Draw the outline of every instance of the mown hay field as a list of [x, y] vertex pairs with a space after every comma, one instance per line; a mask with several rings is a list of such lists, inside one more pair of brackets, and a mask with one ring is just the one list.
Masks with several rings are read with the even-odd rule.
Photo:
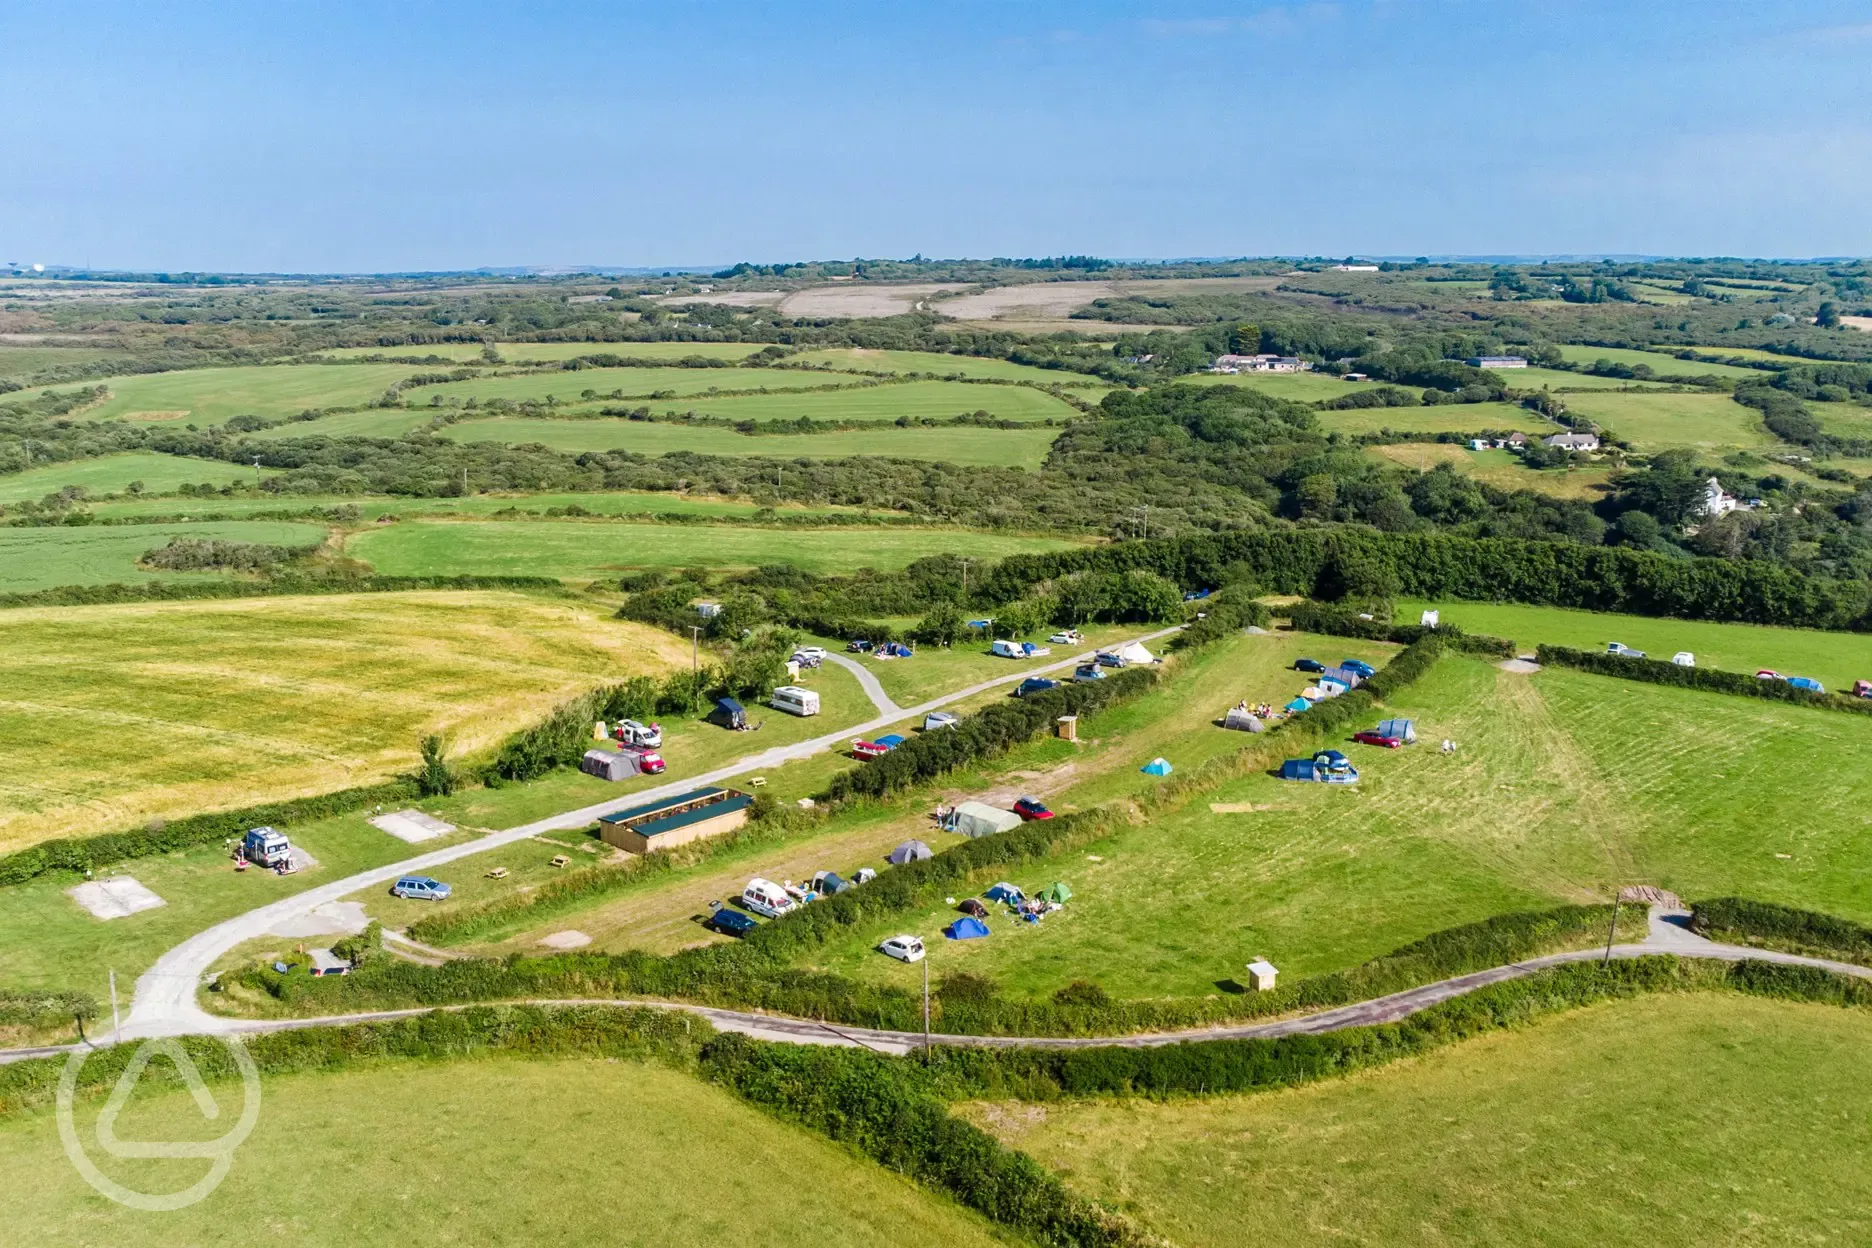
[[[1012, 421], [1068, 420], [1080, 415], [1079, 410], [1061, 399], [1033, 387], [946, 381], [924, 381], [896, 384], [860, 386], [825, 392], [704, 397], [679, 402], [675, 409], [728, 417], [738, 420], [765, 421], [798, 420], [889, 422], [905, 416], [914, 419], [940, 419], [983, 411], [995, 418]], [[656, 412], [666, 410], [661, 401], [650, 404]], [[790, 376], [814, 377], [809, 373], [797, 373]]]
[[718, 391], [805, 389], [833, 384], [857, 384], [861, 379], [824, 375], [804, 371], [748, 368], [645, 367], [558, 369], [488, 376], [415, 388], [406, 393], [406, 399], [426, 404], [434, 396], [467, 400], [546, 401], [549, 397], [564, 405], [582, 402], [581, 395], [588, 390], [600, 397], [618, 392], [628, 399], [665, 391], [685, 398]]
[[[121, 419], [168, 424], [218, 424], [238, 415], [250, 414], [272, 419], [289, 417], [306, 410], [356, 405], [376, 400], [392, 385], [420, 370], [417, 366], [386, 364], [309, 364], [212, 368], [114, 377], [75, 384], [108, 387], [109, 395], [103, 402], [82, 411], [88, 419]], [[74, 389], [74, 384], [46, 388], [63, 393]], [[22, 391], [15, 399], [27, 399], [42, 391]]]
[[789, 357], [789, 361], [864, 372], [911, 373], [931, 373], [941, 377], [958, 376], [981, 379], [1036, 382], [1042, 385], [1059, 385], [1098, 389], [1105, 385], [1087, 374], [1064, 370], [1041, 368], [1005, 360], [945, 353], [861, 348], [838, 348], [808, 351]]
[[1731, 448], [1767, 446], [1779, 441], [1762, 426], [1759, 412], [1734, 401], [1729, 395], [1694, 392], [1596, 392], [1570, 393], [1565, 400], [1570, 413], [1585, 416], [1642, 451], [1685, 447], [1709, 451]]
[[614, 521], [541, 520], [504, 522], [404, 522], [359, 533], [347, 540], [346, 554], [369, 563], [384, 575], [528, 575], [591, 579], [635, 568], [735, 567], [786, 564], [819, 574], [846, 573], [862, 568], [894, 570], [926, 556], [950, 552], [963, 542], [982, 559], [1070, 547], [1071, 541], [941, 529], [879, 528], [796, 531], [736, 526], [634, 524]]
[[523, 494], [483, 494], [461, 497], [427, 498], [381, 496], [269, 494], [200, 498], [124, 498], [91, 504], [89, 509], [101, 519], [200, 513], [237, 516], [284, 509], [356, 506], [364, 519], [373, 520], [383, 515], [488, 516], [511, 509], [539, 515], [547, 509], [577, 507], [599, 515], [670, 514], [689, 516], [752, 518], [764, 510], [772, 510], [780, 517], [812, 515], [841, 515], [855, 518], [863, 514], [860, 509], [846, 506], [785, 504], [769, 509], [751, 501], [665, 492], [615, 491]]
[[[1008, 878], [1030, 891], [1059, 879], [1075, 890], [1071, 904], [1035, 929], [997, 917], [991, 938], [949, 946], [937, 932], [954, 914], [942, 907], [898, 922], [937, 944], [944, 965], [994, 975], [1010, 994], [1042, 996], [1083, 977], [1122, 997], [1209, 994], [1254, 956], [1267, 957], [1289, 975], [1312, 975], [1352, 966], [1442, 929], [1512, 911], [1605, 900], [1622, 883], [1653, 883], [1690, 898], [1737, 894], [1871, 920], [1872, 904], [1861, 867], [1872, 845], [1860, 798], [1872, 774], [1872, 718], [1550, 669], [1531, 676], [1503, 672], [1479, 660], [1447, 657], [1389, 708], [1416, 721], [1419, 745], [1394, 751], [1339, 742], [1363, 773], [1352, 787], [1287, 782], [1259, 769], [1089, 847], [1088, 851], [1012, 871]], [[898, 972], [869, 949], [889, 931], [861, 931], [817, 960], [836, 969], [887, 978]], [[1101, 782], [1067, 788], [1057, 796], [1067, 804], [1114, 796]], [[1157, 752], [1183, 767], [1173, 741], [1139, 745], [1140, 761]], [[1454, 756], [1437, 751], [1444, 737], [1459, 743]], [[1251, 737], [1208, 730], [1245, 747]], [[1218, 692], [1212, 715], [1235, 699]]]
[[[460, 441], [497, 441], [512, 444], [538, 443], [554, 450], [569, 452], [619, 450], [651, 455], [689, 452], [719, 456], [830, 459], [869, 456], [1036, 470], [1042, 465], [1059, 431], [1051, 427], [1000, 429], [968, 426], [899, 428], [893, 426], [810, 434], [745, 435], [724, 427], [660, 422], [596, 419], [495, 418], [463, 421], [443, 428], [440, 435]], [[393, 416], [416, 413], [384, 413]]]
[[69, 486], [83, 487], [92, 496], [120, 493], [138, 481], [146, 493], [169, 493], [184, 484], [222, 486], [238, 480], [252, 481], [275, 472], [229, 462], [147, 452], [131, 452], [51, 465], [0, 476], [0, 506], [26, 501], [35, 501]]
[[1335, 376], [1308, 372], [1304, 373], [1259, 373], [1231, 374], [1197, 373], [1178, 380], [1196, 384], [1241, 386], [1273, 397], [1306, 402], [1335, 399], [1348, 394], [1376, 388], [1383, 383], [1364, 381], [1347, 381]]
[[1864, 1242], [1872, 1235], [1872, 1182], [1862, 1165], [1872, 1104], [1872, 1021], [1861, 1011], [1714, 994], [1647, 999], [1603, 1005], [1463, 1043], [1414, 1061], [1297, 1089], [1215, 1098], [971, 1105], [967, 1116], [1049, 1166], [1083, 1194], [1126, 1210], [1152, 1232], [1193, 1248], [1249, 1243], [1526, 1244], [1579, 1248], [1634, 1241], [1633, 1227], [1668, 1225], [1683, 1242], [1763, 1245]]
[[[1670, 353], [1580, 345], [1563, 345], [1558, 348], [1567, 362], [1589, 366], [1600, 360], [1631, 366], [1643, 364], [1660, 374], [1715, 375], [1733, 379], [1758, 378], [1766, 375], [1758, 370], [1701, 359], [1693, 360], [1680, 360]], [[1758, 358], [1758, 353], [1720, 348], [1698, 348], [1716, 353], [1744, 358]], [[1788, 359], [1790, 357], [1769, 357], [1760, 352], [1760, 358]]]
[[1563, 431], [1559, 426], [1530, 410], [1505, 402], [1353, 409], [1323, 411], [1318, 414], [1319, 426], [1327, 431], [1357, 434], [1390, 430], [1407, 433], [1477, 433], [1485, 430], [1520, 431], [1543, 436]]
[[1477, 480], [1506, 491], [1528, 490], [1563, 499], [1598, 499], [1607, 491], [1612, 469], [1598, 466], [1560, 470], [1536, 470], [1525, 467], [1517, 454], [1505, 450], [1474, 451], [1459, 443], [1391, 443], [1366, 449], [1369, 456], [1393, 464], [1424, 472], [1444, 464]]
[[[663, 1066], [626, 1061], [493, 1059], [404, 1063], [265, 1079], [257, 1128], [237, 1153], [229, 1179], [199, 1204], [159, 1216], [105, 1202], [67, 1160], [51, 1110], [0, 1123], [0, 1162], [10, 1179], [0, 1192], [0, 1219], [15, 1244], [70, 1242], [75, 1224], [118, 1248], [249, 1245], [260, 1240], [401, 1248], [411, 1242], [596, 1244], [721, 1243], [745, 1240], [751, 1222], [763, 1244], [865, 1248], [880, 1244], [933, 1248], [995, 1239], [986, 1221], [817, 1135], [759, 1112], [723, 1090]], [[227, 1133], [241, 1096], [238, 1084], [214, 1087], [223, 1112], [212, 1122], [183, 1090], [141, 1090], [126, 1106], [118, 1130], [126, 1140], [211, 1141]], [[176, 1192], [201, 1178], [200, 1160], [113, 1160], [92, 1149], [113, 1177], [141, 1191]], [[102, 1100], [78, 1105], [79, 1130], [88, 1140]]]
[[159, 579], [200, 579], [220, 575], [212, 572], [149, 572], [136, 564], [143, 555], [179, 537], [296, 547], [319, 544], [327, 531], [318, 525], [264, 521], [228, 521], [195, 524], [163, 524], [119, 526], [0, 528], [0, 592], [22, 592], [58, 587], [140, 582]]
[[[768, 344], [756, 343], [624, 342], [497, 343], [493, 344], [504, 362], [555, 361], [604, 354], [668, 361], [693, 356], [716, 359], [739, 360], [762, 350]], [[335, 359], [356, 359], [375, 355], [421, 357], [433, 355], [464, 363], [480, 362], [484, 356], [482, 343], [450, 343], [392, 346], [340, 348], [319, 352], [321, 357]]]
[[567, 696], [639, 672], [657, 673], [689, 661], [688, 649], [666, 633], [613, 619], [581, 604], [515, 594], [437, 592], [29, 609], [0, 613], [0, 851], [51, 836], [121, 829], [141, 822], [366, 784], [413, 766], [420, 735], [450, 733], [458, 752], [490, 745]]

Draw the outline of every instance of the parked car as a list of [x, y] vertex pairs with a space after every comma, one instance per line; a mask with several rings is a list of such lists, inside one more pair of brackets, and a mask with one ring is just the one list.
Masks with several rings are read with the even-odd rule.
[[1308, 673], [1323, 673], [1327, 667], [1319, 661], [1308, 658], [1296, 659], [1293, 665], [1293, 670]]
[[1054, 813], [1039, 799], [1029, 796], [1022, 796], [1012, 805], [1012, 810], [1024, 820], [1031, 821], [1050, 819], [1054, 817]]
[[1066, 629], [1054, 633], [1048, 639], [1051, 644], [1066, 645], [1077, 644], [1084, 641], [1084, 635], [1076, 629]]
[[756, 929], [759, 925], [752, 917], [734, 910], [718, 905], [703, 922], [704, 927], [722, 934], [739, 938]]
[[824, 661], [823, 652], [818, 657], [802, 652], [796, 652], [791, 657], [791, 662], [797, 667], [804, 670], [816, 669], [822, 666]]
[[637, 756], [639, 771], [643, 774], [654, 775], [664, 773], [667, 765], [665, 761], [657, 751], [645, 748], [630, 749], [627, 747], [626, 751]]
[[1375, 730], [1365, 730], [1354, 734], [1353, 741], [1359, 743], [1396, 749], [1405, 744], [1404, 738], [1386, 735]]
[[868, 653], [874, 648], [873, 643], [867, 640], [860, 639], [849, 642], [846, 648], [848, 652], [857, 653]]
[[1694, 652], [1675, 652], [1671, 661], [1674, 665], [1693, 668], [1696, 666]]
[[816, 662], [822, 662], [827, 656], [827, 652], [823, 647], [815, 646], [804, 646], [795, 651], [797, 655]]
[[1362, 660], [1352, 659], [1342, 659], [1339, 665], [1341, 669], [1351, 672], [1365, 679], [1369, 679], [1376, 674], [1376, 668]]
[[260, 827], [248, 831], [242, 841], [240, 854], [247, 862], [264, 867], [277, 867], [292, 860], [293, 854], [292, 847], [287, 836], [271, 827]]
[[1872, 681], [1862, 680], [1855, 680], [1852, 692], [1855, 697], [1872, 697]]
[[1609, 642], [1605, 651], [1608, 655], [1641, 659], [1646, 657], [1645, 652], [1627, 647], [1618, 642]]
[[411, 875], [401, 877], [396, 881], [391, 890], [392, 894], [401, 898], [443, 901], [451, 897], [452, 889], [450, 885], [426, 876]]
[[923, 941], [912, 935], [898, 935], [886, 939], [877, 946], [878, 950], [886, 955], [906, 963], [914, 963], [922, 960], [925, 956]]
[[934, 711], [926, 715], [923, 724], [923, 730], [930, 731], [945, 728], [955, 728], [959, 722], [958, 717], [952, 713], [941, 711]]
[[646, 747], [651, 749], [660, 748], [663, 739], [660, 724], [654, 723], [647, 725], [634, 720], [627, 719], [617, 723], [613, 731], [613, 736], [621, 743], [628, 746]]
[[1022, 681], [1013, 692], [1013, 696], [1023, 697], [1060, 687], [1060, 682], [1054, 680], [1036, 677], [1031, 677]]
[[892, 747], [882, 743], [861, 739], [852, 741], [850, 752], [853, 757], [864, 761], [868, 761], [883, 757]]
[[1088, 683], [1106, 678], [1106, 673], [1096, 664], [1085, 664], [1074, 669], [1074, 680], [1081, 683]]
[[1759, 669], [1756, 674], [1757, 679], [1772, 680], [1779, 680], [1784, 679], [1781, 674], [1772, 669]]
[[1118, 668], [1128, 667], [1129, 662], [1123, 655], [1113, 651], [1099, 651], [1095, 657], [1095, 663], [1100, 666]]

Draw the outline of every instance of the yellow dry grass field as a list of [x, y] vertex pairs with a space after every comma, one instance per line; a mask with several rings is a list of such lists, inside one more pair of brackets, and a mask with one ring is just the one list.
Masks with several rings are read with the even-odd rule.
[[688, 649], [660, 631], [612, 619], [582, 604], [497, 592], [424, 592], [17, 610], [0, 614], [0, 853], [53, 836], [83, 834], [369, 783], [412, 768], [424, 733], [448, 733], [459, 751], [486, 747], [567, 696], [636, 673], [658, 673], [689, 661]]
[[1506, 491], [1528, 490], [1563, 499], [1597, 500], [1608, 491], [1612, 468], [1598, 465], [1562, 470], [1533, 470], [1522, 465], [1515, 453], [1495, 450], [1479, 452], [1451, 443], [1399, 443], [1368, 448], [1368, 455], [1404, 467], [1426, 472], [1443, 463], [1479, 481]]

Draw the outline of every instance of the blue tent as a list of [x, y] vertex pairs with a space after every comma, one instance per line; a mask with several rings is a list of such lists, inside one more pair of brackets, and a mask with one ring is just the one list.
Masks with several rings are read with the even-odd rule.
[[905, 743], [905, 738], [898, 734], [889, 734], [876, 738], [876, 744], [892, 749]]
[[1160, 757], [1147, 764], [1141, 769], [1142, 773], [1158, 776], [1168, 776], [1173, 770], [1173, 766], [1165, 759]]
[[983, 894], [990, 900], [1006, 904], [1015, 904], [1022, 900], [1024, 895], [1020, 889], [1010, 883], [1003, 882], [995, 884]]
[[945, 936], [952, 940], [962, 940], [986, 937], [990, 934], [987, 925], [980, 920], [967, 915], [951, 923], [944, 931]]
[[1285, 705], [1285, 710], [1294, 713], [1298, 713], [1303, 712], [1309, 709], [1311, 705], [1305, 698], [1297, 698]]
[[724, 697], [716, 700], [714, 708], [707, 719], [729, 729], [745, 727], [746, 720], [744, 707], [733, 698]]

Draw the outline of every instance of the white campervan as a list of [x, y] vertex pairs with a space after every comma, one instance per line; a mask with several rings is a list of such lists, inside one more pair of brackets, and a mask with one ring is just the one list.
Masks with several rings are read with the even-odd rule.
[[787, 893], [781, 885], [759, 877], [750, 880], [742, 896], [743, 906], [751, 912], [770, 918], [780, 918], [798, 908], [800, 903]]
[[769, 704], [775, 709], [799, 716], [811, 716], [820, 712], [820, 697], [815, 691], [795, 686], [779, 686], [773, 690]]

